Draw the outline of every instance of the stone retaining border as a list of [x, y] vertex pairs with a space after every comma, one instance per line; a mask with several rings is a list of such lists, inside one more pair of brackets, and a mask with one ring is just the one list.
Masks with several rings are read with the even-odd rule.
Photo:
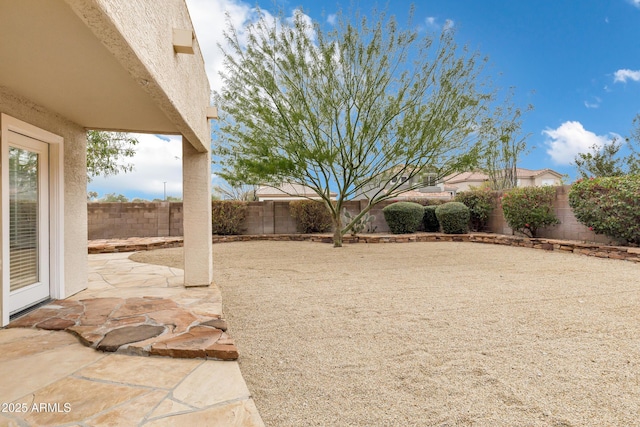
[[[440, 233], [415, 233], [402, 235], [384, 234], [363, 234], [356, 236], [343, 236], [343, 243], [347, 244], [364, 243], [390, 243], [433, 242], [446, 241], [496, 244], [554, 251], [570, 252], [583, 255], [622, 260], [640, 262], [640, 247], [614, 246], [583, 242], [542, 238], [530, 238], [487, 233], [475, 233], [456, 235], [451, 235]], [[182, 237], [168, 237], [166, 238], [131, 238], [124, 240], [98, 240], [89, 242], [89, 254], [104, 253], [142, 251], [163, 248], [180, 247], [184, 244]], [[212, 240], [214, 244], [230, 242], [255, 241], [308, 241], [326, 243], [333, 243], [332, 234], [266, 234], [264, 235], [253, 235], [213, 236]]]

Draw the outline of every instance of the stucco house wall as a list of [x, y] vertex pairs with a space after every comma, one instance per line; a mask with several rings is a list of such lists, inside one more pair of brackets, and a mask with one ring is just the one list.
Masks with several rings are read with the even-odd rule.
[[[51, 291], [50, 297], [68, 297], [87, 286], [86, 129], [183, 135], [183, 205], [185, 260], [185, 286], [207, 286], [212, 282], [210, 184], [210, 131], [209, 122], [210, 90], [203, 59], [184, 0], [142, 1], [113, 0], [21, 0], [14, 2], [0, 2], [0, 59], [0, 113], [6, 114], [5, 122], [23, 123], [52, 136], [53, 141], [45, 141], [56, 155], [49, 154], [51, 181], [63, 182], [64, 192], [49, 207], [53, 218], [63, 218], [49, 232], [59, 242], [60, 262], [53, 261], [52, 282], [64, 284], [60, 292]], [[9, 319], [5, 296], [10, 294], [6, 273], [2, 285], [2, 306], [0, 314], [3, 326]], [[191, 33], [190, 45], [176, 43], [175, 31]], [[10, 186], [3, 181], [3, 196]], [[15, 135], [14, 131], [6, 130], [6, 135]], [[3, 236], [3, 244], [8, 243], [8, 236]]]
[[0, 113], [6, 113], [17, 119], [28, 123], [60, 136], [64, 138], [63, 148], [64, 162], [64, 232], [64, 279], [65, 291], [68, 296], [78, 292], [86, 287], [87, 274], [86, 247], [87, 225], [86, 194], [86, 133], [85, 129], [46, 109], [0, 86]]
[[66, 0], [78, 15], [135, 79], [142, 83], [144, 89], [168, 117], [175, 124], [179, 131], [200, 153], [209, 150], [209, 127], [206, 118], [206, 109], [209, 105], [210, 89], [204, 66], [204, 62], [196, 37], [194, 41], [194, 54], [176, 54], [172, 48], [173, 28], [194, 30], [184, 0], [140, 1], [105, 0]]

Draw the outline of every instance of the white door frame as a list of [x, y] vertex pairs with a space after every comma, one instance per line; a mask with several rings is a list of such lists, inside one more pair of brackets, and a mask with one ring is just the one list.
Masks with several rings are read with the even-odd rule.
[[0, 169], [2, 178], [0, 212], [0, 233], [2, 245], [0, 246], [2, 271], [0, 296], [1, 304], [1, 312], [0, 327], [9, 324], [9, 235], [9, 187], [8, 160], [9, 132], [14, 132], [49, 144], [49, 210], [49, 274], [50, 294], [51, 298], [60, 299], [65, 297], [64, 280], [64, 176], [63, 163], [63, 141], [62, 137], [4, 114], [0, 114]]

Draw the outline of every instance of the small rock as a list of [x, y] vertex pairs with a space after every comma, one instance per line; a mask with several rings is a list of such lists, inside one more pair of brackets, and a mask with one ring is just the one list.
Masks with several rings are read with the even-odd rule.
[[141, 325], [139, 326], [128, 326], [113, 330], [107, 333], [97, 346], [97, 349], [104, 351], [111, 352], [117, 351], [120, 346], [131, 343], [145, 340], [159, 335], [166, 330], [164, 326]]

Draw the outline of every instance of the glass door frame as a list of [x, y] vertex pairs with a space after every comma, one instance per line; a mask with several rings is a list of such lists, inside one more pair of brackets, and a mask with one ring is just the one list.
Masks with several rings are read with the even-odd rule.
[[[49, 145], [41, 141], [10, 131], [8, 145], [8, 150], [17, 149], [36, 154], [37, 158], [36, 197], [36, 233], [35, 237], [36, 249], [35, 263], [36, 275], [29, 284], [13, 291], [11, 282], [10, 284], [9, 305], [10, 315], [25, 309], [50, 298], [49, 249], [49, 165], [48, 157]], [[9, 271], [11, 277], [11, 260]], [[10, 222], [15, 219], [10, 218]], [[9, 181], [11, 182], [11, 175]]]
[[8, 325], [10, 318], [10, 295], [9, 280], [10, 276], [9, 245], [9, 179], [8, 162], [10, 131], [48, 144], [49, 152], [48, 173], [49, 177], [48, 188], [42, 190], [48, 192], [49, 206], [48, 248], [49, 246], [49, 294], [52, 299], [61, 299], [66, 297], [64, 282], [64, 156], [64, 139], [60, 136], [0, 112], [0, 172], [1, 176], [0, 197], [0, 258], [2, 267], [0, 277], [0, 327]]

